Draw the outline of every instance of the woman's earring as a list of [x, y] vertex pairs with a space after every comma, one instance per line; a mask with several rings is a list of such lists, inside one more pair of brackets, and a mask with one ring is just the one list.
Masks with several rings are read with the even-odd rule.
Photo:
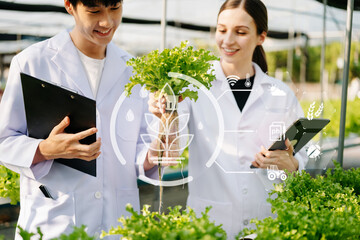
[[250, 88], [251, 87], [250, 74], [246, 74], [246, 79], [244, 84], [246, 85], [244, 86]]

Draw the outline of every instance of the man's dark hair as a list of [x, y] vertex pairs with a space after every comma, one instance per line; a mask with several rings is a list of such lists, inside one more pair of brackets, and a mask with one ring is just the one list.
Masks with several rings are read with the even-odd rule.
[[90, 7], [94, 7], [97, 6], [102, 5], [106, 7], [110, 6], [114, 6], [118, 3], [123, 1], [121, 0], [69, 0], [70, 4], [71, 3], [75, 8], [80, 1], [84, 6]]

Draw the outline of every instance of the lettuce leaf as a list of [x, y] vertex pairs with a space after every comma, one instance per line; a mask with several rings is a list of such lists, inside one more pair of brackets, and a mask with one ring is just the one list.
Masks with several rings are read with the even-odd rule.
[[175, 47], [171, 49], [164, 49], [161, 53], [159, 50], [155, 50], [144, 56], [130, 59], [127, 63], [128, 66], [132, 66], [134, 75], [130, 78], [130, 82], [125, 87], [126, 92], [127, 90], [129, 96], [133, 87], [138, 84], [139, 84], [151, 92], [161, 91], [167, 82], [173, 90], [175, 95], [183, 95], [183, 98], [189, 97], [191, 99], [196, 101], [198, 95], [196, 90], [185, 89], [191, 84], [188, 81], [181, 79], [172, 78], [168, 76], [168, 72], [173, 72], [183, 74], [197, 80], [209, 90], [211, 86], [211, 82], [215, 79], [214, 70], [209, 70], [212, 65], [210, 61], [217, 60], [219, 59], [208, 51], [203, 49], [194, 50], [193, 46], [188, 46], [188, 41], [182, 42], [179, 47]]

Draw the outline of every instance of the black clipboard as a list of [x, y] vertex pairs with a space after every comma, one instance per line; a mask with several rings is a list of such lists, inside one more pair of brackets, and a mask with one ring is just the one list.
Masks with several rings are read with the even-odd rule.
[[[272, 151], [277, 150], [284, 150], [287, 148], [285, 144], [285, 140], [288, 139], [292, 142], [294, 150], [292, 155], [294, 155], [303, 147], [325, 127], [330, 121], [329, 119], [316, 118], [316, 119], [299, 118], [286, 130], [285, 135], [281, 136], [280, 140], [276, 141], [270, 146], [268, 150]], [[255, 166], [251, 165], [250, 168], [256, 168]]]
[[[64, 131], [68, 133], [76, 133], [96, 126], [96, 101], [83, 96], [59, 86], [33, 77], [24, 73], [20, 73], [28, 132], [28, 136], [39, 139], [46, 139], [53, 128], [63, 120], [65, 116], [69, 116], [70, 120], [70, 124]], [[56, 159], [55, 161], [80, 171], [96, 177], [96, 159], [91, 161], [87, 161], [79, 159]], [[90, 144], [96, 142], [96, 133], [80, 141], [83, 144]]]

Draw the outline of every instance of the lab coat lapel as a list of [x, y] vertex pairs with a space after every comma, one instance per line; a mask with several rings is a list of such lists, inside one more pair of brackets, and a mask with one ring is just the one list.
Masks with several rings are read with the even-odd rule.
[[[79, 56], [76, 48], [72, 41], [68, 32], [64, 31], [49, 42], [49, 47], [55, 49], [56, 51], [55, 55], [52, 58], [52, 60], [58, 67], [72, 82], [76, 87], [76, 91], [85, 96], [92, 99], [94, 98], [85, 70]], [[72, 87], [71, 85], [67, 87]]]
[[121, 75], [122, 75], [126, 68], [126, 62], [122, 56], [121, 53], [113, 43], [109, 43], [107, 47], [106, 56], [106, 58], [102, 75], [98, 91], [97, 98], [97, 104], [100, 104], [103, 99], [107, 96], [107, 94], [118, 81], [123, 80]]
[[255, 104], [264, 93], [264, 87], [266, 87], [266, 83], [268, 83], [267, 75], [263, 72], [257, 64], [253, 63], [253, 65], [255, 69], [255, 76], [254, 85], [247, 101], [243, 109], [243, 113], [244, 113], [250, 109], [253, 104]]

